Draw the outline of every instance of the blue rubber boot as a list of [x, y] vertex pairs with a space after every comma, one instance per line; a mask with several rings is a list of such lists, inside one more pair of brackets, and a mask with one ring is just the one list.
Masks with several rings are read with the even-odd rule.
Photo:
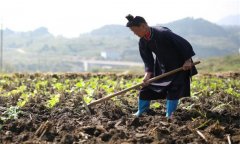
[[167, 100], [167, 106], [166, 117], [171, 119], [172, 117], [173, 112], [175, 112], [177, 108], [178, 102], [180, 100]]
[[132, 114], [138, 117], [142, 115], [141, 114], [148, 110], [150, 106], [150, 100], [143, 100], [139, 99], [138, 102], [138, 111], [134, 114]]

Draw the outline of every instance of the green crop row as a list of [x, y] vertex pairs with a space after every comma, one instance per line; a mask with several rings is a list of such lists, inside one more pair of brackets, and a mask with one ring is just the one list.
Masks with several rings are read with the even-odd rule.
[[[140, 83], [142, 80], [142, 76], [127, 75], [129, 76], [105, 75], [91, 75], [83, 77], [84, 76], [67, 77], [63, 75], [25, 75], [0, 75], [0, 97], [3, 97], [9, 99], [9, 106], [17, 106], [21, 107], [25, 105], [30, 100], [40, 97], [45, 99], [45, 107], [51, 108], [55, 106], [60, 100], [62, 96], [80, 95], [84, 99], [86, 103], [90, 103], [94, 99], [108, 95]], [[210, 77], [198, 76], [193, 78], [191, 85], [192, 91], [192, 96], [210, 96], [215, 94], [221, 92], [225, 94], [240, 98], [240, 82], [238, 79], [228, 78]], [[137, 96], [138, 90], [131, 90], [131, 96]], [[154, 105], [159, 106], [155, 103]]]

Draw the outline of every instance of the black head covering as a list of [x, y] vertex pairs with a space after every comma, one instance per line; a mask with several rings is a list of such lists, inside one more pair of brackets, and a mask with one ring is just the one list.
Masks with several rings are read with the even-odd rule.
[[128, 21], [129, 22], [125, 25], [128, 27], [137, 26], [141, 26], [139, 25], [143, 23], [147, 24], [147, 23], [143, 17], [139, 16], [134, 17], [130, 14], [126, 16], [126, 18]]

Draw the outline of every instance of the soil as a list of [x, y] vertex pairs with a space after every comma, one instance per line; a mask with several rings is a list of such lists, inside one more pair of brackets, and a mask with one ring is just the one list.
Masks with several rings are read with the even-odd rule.
[[[177, 110], [174, 114], [174, 119], [170, 121], [165, 118], [165, 100], [158, 101], [162, 104], [159, 108], [149, 111], [138, 118], [132, 115], [137, 109], [137, 105], [136, 101], [131, 103], [119, 98], [120, 105], [111, 100], [97, 105], [91, 108], [91, 115], [88, 114], [82, 103], [78, 102], [77, 96], [69, 98], [69, 97], [64, 100], [51, 109], [45, 107], [43, 98], [39, 98], [38, 103], [31, 101], [21, 108], [21, 112], [17, 119], [9, 120], [3, 123], [0, 131], [0, 143], [6, 144], [11, 143], [39, 144], [50, 143], [70, 144], [75, 143], [131, 143], [148, 143], [169, 144], [192, 143], [228, 143], [229, 140], [234, 144], [240, 143], [240, 100], [231, 98], [230, 96], [219, 93], [211, 97], [200, 97], [199, 99], [187, 98], [182, 99]], [[222, 105], [222, 107], [218, 107], [220, 101], [226, 102], [226, 98], [232, 105]], [[1, 99], [0, 104], [1, 108], [7, 107], [7, 102]]]

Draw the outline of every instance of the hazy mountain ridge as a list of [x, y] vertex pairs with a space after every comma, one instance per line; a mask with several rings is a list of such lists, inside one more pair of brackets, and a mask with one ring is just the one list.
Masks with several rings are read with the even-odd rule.
[[91, 35], [100, 36], [113, 36], [122, 37], [122, 36], [124, 37], [132, 35], [132, 32], [129, 30], [130, 29], [122, 25], [116, 25], [112, 24], [114, 25], [106, 25], [98, 29], [94, 30], [90, 32]]
[[198, 19], [189, 18], [185, 18], [185, 19], [180, 20], [165, 24], [165, 26], [170, 27], [174, 32], [184, 36], [196, 36], [194, 35], [207, 37], [211, 36], [213, 37], [218, 36], [216, 37], [222, 36], [226, 36], [228, 32], [222, 27], [216, 24], [212, 23], [200, 18]]
[[[102, 50], [112, 49], [116, 48], [121, 49], [132, 47], [137, 48], [137, 46], [134, 46], [132, 40], [136, 43], [138, 39], [128, 28], [122, 25], [106, 25], [98, 29], [94, 30], [89, 33], [83, 34], [77, 38], [69, 39], [63, 37], [59, 38], [54, 36], [48, 32], [47, 28], [41, 27], [33, 31], [25, 32], [15, 32], [9, 29], [4, 30], [4, 47], [8, 48], [11, 47], [19, 47], [24, 48], [39, 49], [38, 42], [41, 42], [41, 46], [46, 45], [50, 46], [54, 45], [58, 47], [60, 43], [62, 45], [59, 47], [64, 47], [66, 53], [71, 53], [71, 50], [78, 51], [76, 48], [80, 49], [91, 48], [97, 47]], [[161, 26], [165, 26], [169, 28], [174, 32], [189, 40], [196, 48], [201, 47], [205, 47], [212, 46], [208, 48], [221, 47], [218, 49], [224, 50], [224, 49], [230, 52], [236, 50], [239, 43], [240, 31], [240, 27], [236, 26], [220, 26], [202, 19], [185, 18], [180, 20], [165, 24], [160, 24]], [[231, 46], [227, 45], [226, 48], [222, 48], [222, 45], [223, 44], [217, 46], [213, 43], [217, 44], [224, 41], [226, 43], [231, 44]], [[208, 39], [213, 42], [208, 42]], [[119, 45], [119, 48], [115, 47]], [[69, 51], [66, 50], [69, 48]]]
[[221, 56], [237, 52], [239, 47], [238, 47], [240, 43], [240, 26], [221, 26], [210, 22], [200, 18], [198, 19], [189, 18], [185, 18], [185, 19], [180, 20], [169, 23], [163, 25], [168, 27], [178, 34], [190, 41], [190, 42], [193, 46], [196, 53], [199, 57]]
[[[61, 65], [64, 63], [65, 70], [78, 65], [78, 59], [95, 59], [97, 60], [104, 59], [100, 53], [104, 51], [112, 53], [118, 57], [118, 60], [127, 61], [133, 61], [142, 62], [142, 61], [139, 55], [138, 46], [138, 37], [133, 34], [128, 28], [123, 25], [106, 25], [85, 34], [82, 34], [78, 37], [69, 39], [61, 36], [55, 37], [50, 33], [49, 33], [47, 28], [43, 27], [37, 29], [33, 31], [25, 32], [16, 32], [9, 29], [4, 29], [4, 60], [11, 65], [21, 67], [32, 65], [33, 68], [37, 65], [45, 65], [50, 62], [52, 64]], [[198, 58], [206, 58], [214, 56], [221, 56], [238, 53], [240, 42], [240, 26], [221, 26], [207, 21], [203, 19], [184, 18], [180, 20], [169, 23], [159, 25], [168, 27], [174, 32], [187, 39], [191, 43]], [[69, 64], [67, 68], [66, 64]], [[108, 60], [113, 60], [109, 58]]]
[[[221, 26], [210, 22], [200, 18], [198, 19], [189, 18], [185, 18], [180, 20], [169, 23], [163, 24], [159, 24], [156, 26], [165, 26], [169, 28], [174, 32], [189, 40], [197, 54], [198, 57], [209, 57], [214, 56], [225, 55], [237, 52], [240, 44], [240, 26]], [[118, 38], [123, 38], [130, 37], [136, 40], [136, 45], [138, 40], [129, 29], [124, 26], [118, 25], [108, 25], [93, 31], [90, 33], [91, 37], [100, 36], [104, 37], [109, 36], [113, 39]], [[137, 45], [131, 50], [135, 50], [137, 53]]]

